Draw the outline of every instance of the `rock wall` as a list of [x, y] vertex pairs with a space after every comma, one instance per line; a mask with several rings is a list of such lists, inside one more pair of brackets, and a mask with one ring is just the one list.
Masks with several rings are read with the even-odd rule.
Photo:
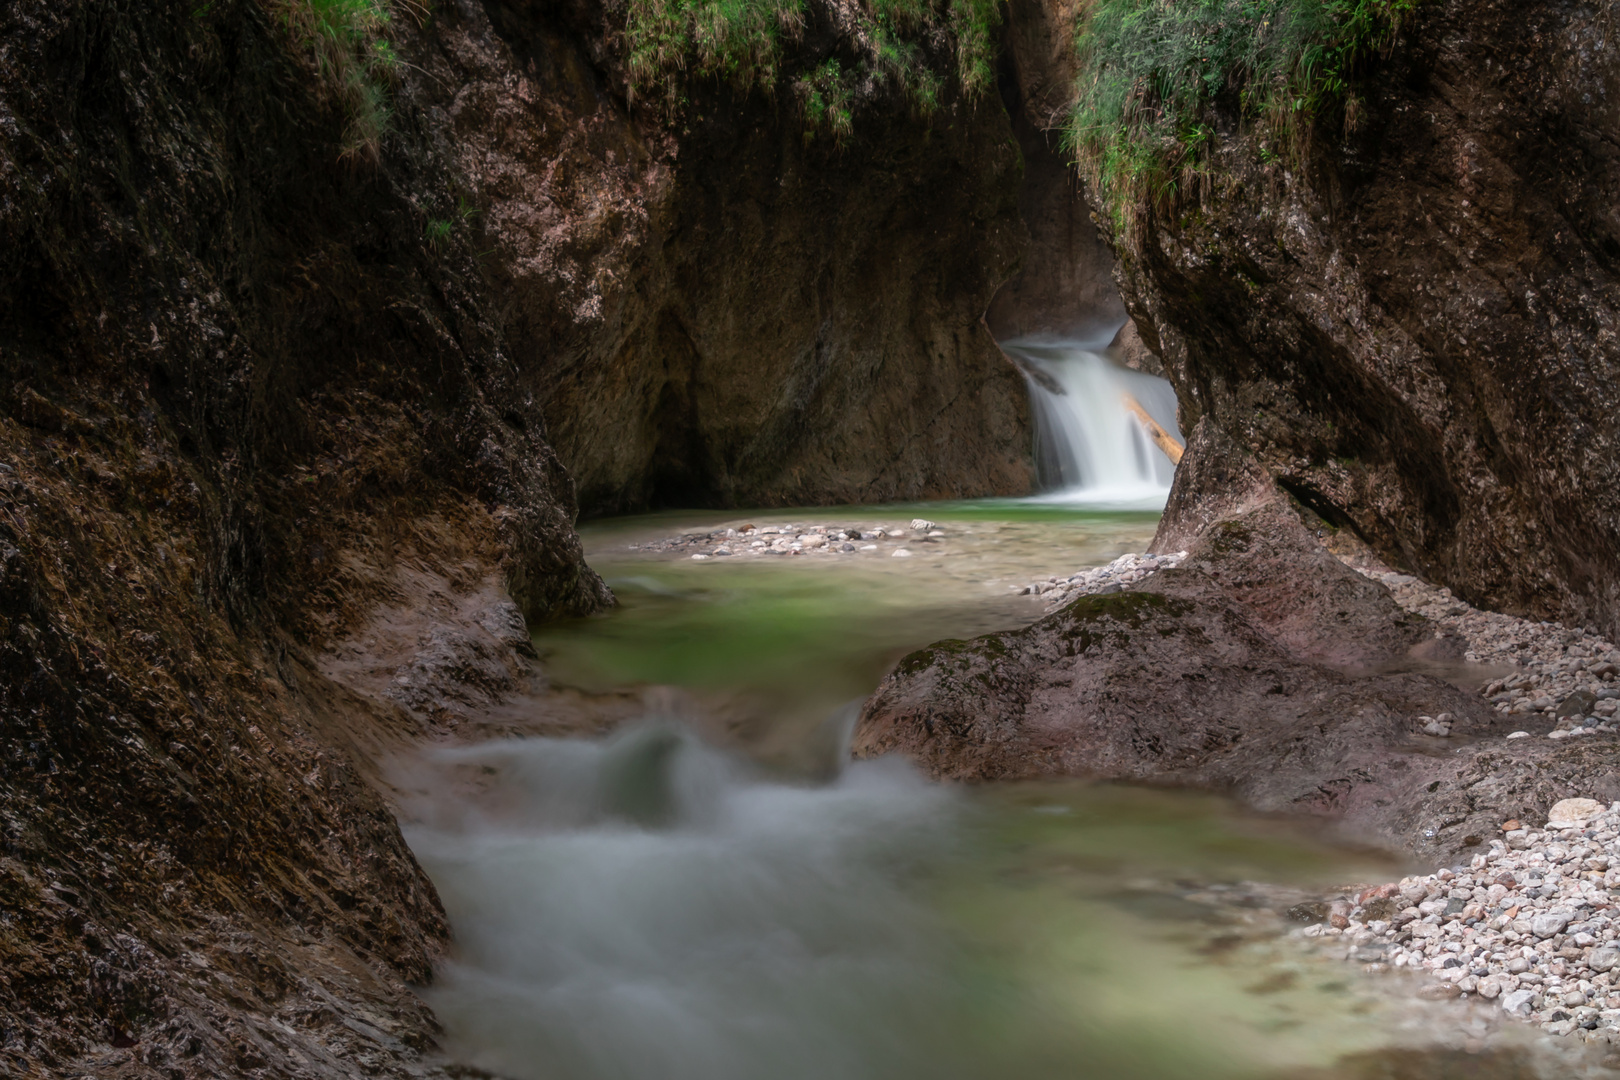
[[1317, 513], [1359, 535], [1393, 564], [1447, 586], [1476, 606], [1620, 632], [1620, 436], [1620, 339], [1616, 338], [1620, 104], [1612, 13], [1600, 5], [1492, 0], [1442, 0], [1417, 6], [1393, 50], [1363, 82], [1355, 130], [1320, 129], [1302, 168], [1264, 160], [1258, 143], [1228, 123], [1217, 142], [1212, 193], [1193, 204], [1146, 214], [1134, 242], [1117, 237], [1125, 302], [1151, 349], [1161, 354], [1180, 398], [1182, 430], [1211, 422]]
[[546, 413], [553, 444], [578, 484], [582, 508], [593, 515], [659, 506], [816, 504], [1021, 493], [1031, 484], [1027, 403], [1022, 379], [996, 348], [980, 319], [998, 286], [1014, 273], [1027, 237], [1017, 207], [1020, 154], [1001, 102], [948, 96], [934, 116], [920, 119], [898, 95], [866, 105], [844, 142], [807, 129], [797, 102], [696, 81], [688, 105], [672, 128], [655, 109], [629, 107], [610, 13], [588, 4], [551, 9], [494, 2], [445, 12], [426, 68], [456, 93], [444, 101], [449, 146], [467, 177], [490, 273], [503, 293], [510, 349]]
[[1032, 337], [1104, 340], [1127, 321], [1115, 279], [1115, 255], [1100, 236], [1074, 164], [1061, 148], [1061, 130], [1075, 91], [1076, 61], [1073, 39], [1074, 4], [1022, 0], [1009, 6], [1009, 22], [1001, 91], [1026, 164], [1019, 192], [1019, 214], [1031, 238], [1018, 272], [997, 291], [984, 318], [996, 340]]
[[[0, 1074], [30, 1076], [404, 1075], [431, 1045], [435, 1025], [406, 984], [426, 979], [447, 934], [435, 892], [414, 862], [375, 783], [374, 762], [390, 749], [443, 732], [454, 704], [444, 690], [487, 701], [526, 680], [524, 617], [594, 610], [611, 598], [579, 556], [571, 485], [545, 442], [545, 420], [505, 349], [493, 298], [463, 237], [436, 237], [430, 223], [452, 212], [457, 181], [410, 79], [393, 93], [394, 125], [376, 161], [342, 155], [346, 113], [277, 16], [248, 0], [195, 5], [17, 0], [0, 11], [0, 775]], [[384, 672], [391, 696], [363, 696], [323, 672], [323, 654], [341, 647], [357, 665]], [[395, 642], [369, 632], [373, 612], [389, 604], [412, 610], [417, 622]], [[440, 689], [412, 695], [417, 678]]]

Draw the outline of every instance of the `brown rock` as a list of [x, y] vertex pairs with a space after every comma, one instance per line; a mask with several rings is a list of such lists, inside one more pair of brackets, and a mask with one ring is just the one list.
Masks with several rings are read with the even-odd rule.
[[[1455, 853], [1503, 818], [1502, 806], [1550, 805], [1560, 791], [1611, 776], [1598, 753], [1475, 739], [1506, 734], [1512, 725], [1471, 694], [1424, 675], [1357, 675], [1342, 665], [1385, 663], [1428, 633], [1422, 621], [1397, 612], [1383, 587], [1349, 571], [1314, 543], [1285, 505], [1274, 498], [1252, 500], [1237, 518], [1207, 528], [1183, 565], [1118, 594], [1085, 597], [1025, 630], [937, 644], [904, 658], [865, 706], [853, 746], [858, 756], [902, 751], [935, 776], [968, 779], [1077, 775], [1193, 783], [1231, 791], [1257, 807], [1323, 814], [1426, 856]], [[1426, 754], [1412, 734], [1415, 715], [1452, 714], [1456, 752]]]
[[[801, 103], [788, 85], [774, 95], [740, 94], [725, 80], [693, 79], [678, 125], [626, 103], [621, 19], [608, 4], [473, 4], [434, 22], [424, 92], [437, 95], [470, 198], [478, 207], [484, 263], [502, 297], [508, 354], [544, 411], [547, 436], [572, 476], [585, 515], [667, 506], [806, 505], [1025, 493], [1033, 480], [1024, 380], [997, 348], [981, 317], [1031, 241], [1018, 204], [1024, 168], [1006, 110], [995, 95], [962, 101], [946, 80], [942, 106], [926, 119], [875, 79], [848, 138], [807, 137]], [[1072, 280], [1100, 275], [1111, 293], [1112, 256], [1097, 243], [1077, 191], [1066, 197], [1082, 228]], [[805, 13], [816, 29], [799, 39], [808, 49], [832, 32], [827, 4]], [[1029, 171], [1062, 167], [1053, 154]]]
[[[1229, 114], [1217, 118], [1211, 196], [1146, 203], [1120, 272], [1126, 307], [1177, 387], [1184, 432], [1207, 420], [1256, 455], [1264, 469], [1329, 522], [1357, 533], [1391, 564], [1447, 586], [1474, 605], [1620, 633], [1620, 447], [1612, 422], [1620, 403], [1620, 266], [1614, 258], [1620, 175], [1611, 165], [1620, 122], [1620, 73], [1589, 46], [1607, 33], [1603, 8], [1542, 0], [1442, 0], [1417, 7], [1391, 51], [1353, 92], [1356, 122], [1325, 121], [1312, 135], [1308, 158], [1296, 167], [1267, 159], [1262, 133]], [[1199, 498], [1221, 490], [1198, 484]]]
[[1452, 999], [1460, 996], [1461, 992], [1454, 984], [1440, 982], [1429, 982], [1420, 987], [1415, 994], [1419, 999], [1430, 1001], [1440, 1001]]

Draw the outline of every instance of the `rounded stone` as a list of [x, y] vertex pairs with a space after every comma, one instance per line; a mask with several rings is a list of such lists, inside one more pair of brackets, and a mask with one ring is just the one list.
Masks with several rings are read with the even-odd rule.
[[1620, 950], [1612, 946], [1605, 946], [1593, 950], [1586, 960], [1587, 966], [1597, 972], [1606, 972], [1615, 968], [1620, 962]]
[[1567, 828], [1583, 824], [1588, 820], [1603, 813], [1606, 808], [1603, 804], [1588, 798], [1573, 798], [1559, 801], [1550, 810], [1548, 824], [1548, 828]]
[[1562, 933], [1572, 920], [1572, 916], [1569, 912], [1553, 911], [1535, 915], [1531, 922], [1531, 930], [1538, 938], [1550, 938]]

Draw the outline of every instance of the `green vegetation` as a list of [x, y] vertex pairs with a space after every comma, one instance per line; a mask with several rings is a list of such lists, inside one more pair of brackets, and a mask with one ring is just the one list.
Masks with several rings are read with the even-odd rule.
[[458, 195], [450, 218], [429, 218], [424, 228], [423, 240], [435, 251], [442, 252], [448, 247], [451, 241], [455, 225], [459, 223], [464, 227], [468, 227], [480, 212], [464, 195]]
[[401, 63], [386, 35], [393, 18], [392, 0], [273, 0], [274, 6], [299, 46], [310, 53], [322, 82], [341, 102], [346, 118], [342, 154], [347, 159], [375, 159], [390, 121], [387, 93], [397, 80]]
[[1358, 65], [1391, 43], [1402, 22], [1421, 0], [1093, 0], [1077, 31], [1081, 66], [1079, 96], [1066, 135], [1068, 144], [1123, 237], [1131, 235], [1136, 213], [1146, 205], [1170, 206], [1192, 186], [1211, 181], [1208, 169], [1217, 112], [1261, 127], [1261, 160], [1300, 160], [1315, 122], [1339, 111], [1348, 129], [1355, 126], [1358, 107], [1352, 84]]
[[626, 27], [632, 95], [657, 102], [672, 116], [684, 105], [686, 80], [695, 75], [724, 79], [743, 91], [756, 88], [773, 94], [785, 84], [802, 108], [808, 136], [826, 132], [840, 141], [852, 132], [857, 105], [885, 86], [898, 90], [925, 116], [938, 106], [945, 84], [940, 71], [949, 67], [965, 95], [976, 98], [994, 86], [995, 29], [1001, 18], [996, 0], [874, 0], [853, 10], [854, 20], [839, 27], [830, 55], [795, 57], [790, 50], [816, 16], [829, 17], [824, 0], [628, 0]]

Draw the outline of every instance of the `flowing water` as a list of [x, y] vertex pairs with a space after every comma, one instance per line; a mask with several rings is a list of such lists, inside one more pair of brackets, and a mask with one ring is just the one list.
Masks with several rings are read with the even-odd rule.
[[1116, 365], [1105, 354], [1106, 342], [1017, 340], [1002, 343], [1002, 349], [1025, 372], [1036, 426], [1036, 465], [1043, 499], [1097, 507], [1162, 508], [1174, 475], [1170, 459], [1154, 444], [1145, 427], [1122, 402], [1132, 398], [1166, 431], [1182, 442], [1176, 423], [1176, 399], [1168, 381]]
[[1143, 548], [1155, 517], [1007, 503], [772, 513], [731, 523], [937, 520], [946, 536], [912, 560], [849, 557], [707, 560], [631, 549], [641, 540], [726, 521], [719, 515], [681, 514], [614, 522], [583, 530], [590, 560], [611, 581], [623, 604], [606, 615], [545, 627], [534, 640], [554, 684], [584, 695], [640, 695], [642, 719], [601, 738], [512, 739], [437, 750], [416, 765], [403, 817], [407, 838], [440, 891], [455, 934], [455, 950], [426, 994], [444, 1024], [449, 1057], [512, 1080], [898, 1080], [910, 1078], [1048, 1078], [1512, 1077], [1579, 1075], [1588, 1065], [1552, 1054], [1492, 1013], [1411, 998], [1412, 982], [1304, 951], [1272, 910], [1346, 881], [1381, 881], [1403, 870], [1386, 857], [1332, 845], [1299, 825], [1247, 816], [1213, 795], [1073, 783], [955, 786], [926, 783], [899, 761], [842, 762], [852, 709], [899, 654], [929, 641], [1031, 622], [1041, 608], [1010, 586]]

